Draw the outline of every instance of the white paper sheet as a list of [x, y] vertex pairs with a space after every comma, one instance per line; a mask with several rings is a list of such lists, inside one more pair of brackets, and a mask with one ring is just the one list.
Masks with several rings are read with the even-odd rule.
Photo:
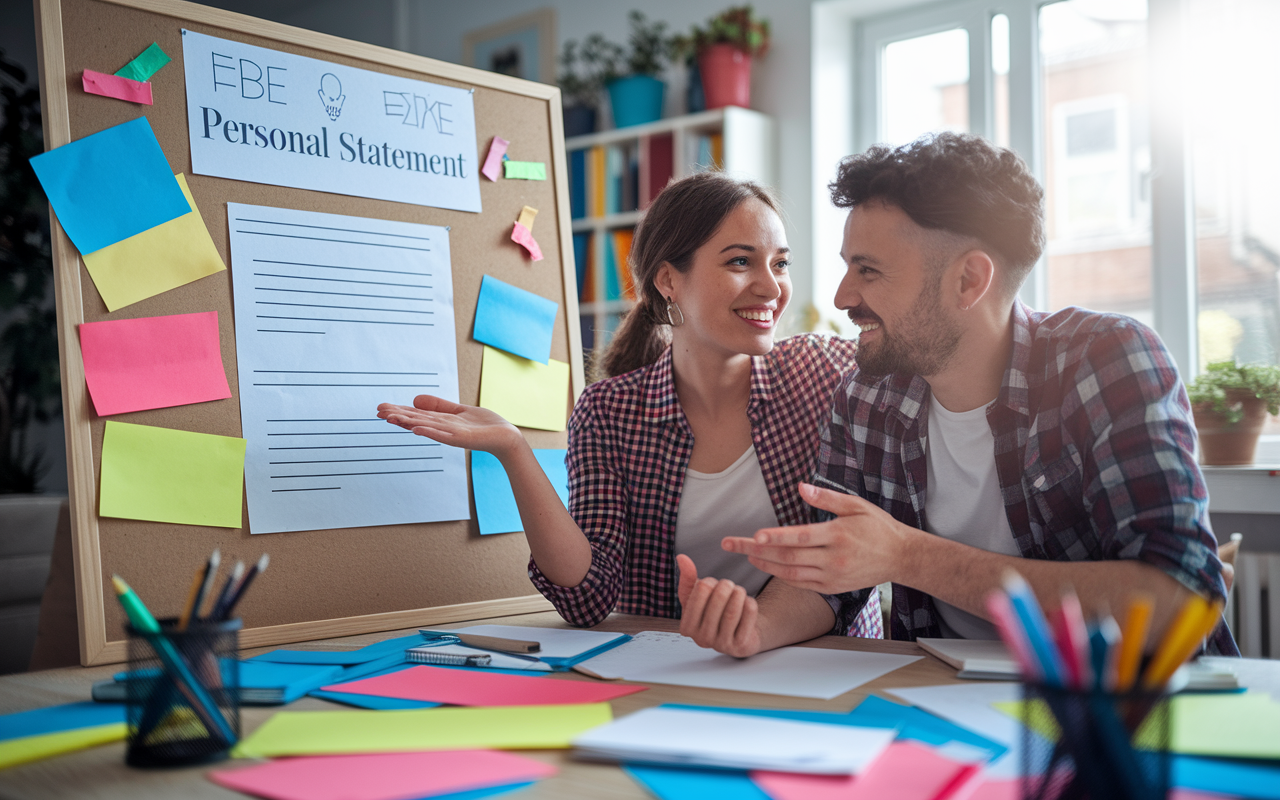
[[416, 394], [431, 393], [457, 402], [458, 380], [448, 230], [440, 227], [230, 203], [228, 208], [243, 437], [248, 441], [245, 469], [251, 533], [262, 533], [469, 519], [469, 506], [463, 451], [438, 444], [377, 419], [376, 408], [382, 402], [410, 403]]
[[192, 171], [197, 174], [474, 212], [481, 212], [473, 98], [469, 90], [418, 81], [272, 50], [183, 30], [183, 53]]
[[987, 765], [987, 774], [993, 777], [1013, 777], [1019, 774], [1023, 727], [1018, 721], [994, 708], [992, 703], [1018, 701], [1022, 698], [1021, 684], [1012, 682], [978, 682], [972, 683], [892, 689], [886, 691], [902, 700], [998, 742], [1010, 748], [1006, 754]]
[[1239, 685], [1250, 691], [1269, 693], [1276, 702], [1280, 702], [1280, 661], [1267, 659], [1202, 656], [1197, 663], [1208, 669], [1228, 671], [1235, 675]]
[[635, 636], [633, 640], [578, 665], [578, 670], [610, 679], [619, 678], [640, 682], [668, 684], [823, 699], [831, 699], [920, 658], [912, 656], [812, 648], [784, 647], [743, 659], [736, 659], [696, 645], [693, 640], [676, 633], [646, 631]]
[[880, 755], [897, 734], [894, 730], [823, 724], [713, 712], [659, 707], [645, 709], [590, 731], [573, 741], [583, 756], [615, 760], [823, 774], [858, 774]]

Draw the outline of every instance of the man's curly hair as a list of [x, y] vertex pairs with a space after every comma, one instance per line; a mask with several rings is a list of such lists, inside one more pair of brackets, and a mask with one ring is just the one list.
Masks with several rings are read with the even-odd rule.
[[1042, 189], [1018, 155], [973, 135], [948, 132], [928, 135], [903, 146], [874, 145], [862, 154], [847, 157], [840, 162], [836, 180], [829, 185], [833, 203], [841, 209], [878, 201], [899, 208], [917, 224], [925, 229], [941, 230], [978, 240], [992, 255], [1003, 275], [1001, 283], [1010, 294], [1016, 292], [1042, 253], [1045, 242]]

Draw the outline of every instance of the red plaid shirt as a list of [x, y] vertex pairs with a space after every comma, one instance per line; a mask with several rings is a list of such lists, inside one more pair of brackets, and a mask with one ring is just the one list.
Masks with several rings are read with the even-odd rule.
[[[613, 611], [673, 618], [680, 616], [674, 549], [676, 518], [694, 439], [675, 392], [670, 348], [654, 364], [587, 386], [569, 421], [568, 465], [570, 498], [569, 511], [592, 545], [592, 565], [584, 580], [574, 588], [561, 587], [546, 579], [531, 558], [528, 576], [571, 625], [595, 626]], [[826, 416], [844, 370], [852, 366], [856, 345], [849, 340], [808, 334], [779, 341], [768, 355], [752, 358], [751, 393], [747, 409], [753, 441], [779, 524], [800, 525], [810, 520], [809, 507], [798, 497], [797, 484], [813, 474], [819, 425]], [[878, 598], [852, 609], [853, 616], [837, 621], [838, 630], [869, 638], [884, 638]], [[837, 613], [851, 607], [844, 596], [827, 599]]]
[[[1066, 562], [1136, 559], [1157, 567], [1193, 591], [1221, 598], [1226, 592], [1209, 519], [1207, 489], [1194, 456], [1196, 434], [1185, 389], [1166, 348], [1154, 332], [1130, 318], [1070, 308], [1051, 314], [1033, 312], [1015, 301], [1013, 354], [997, 399], [987, 411], [1006, 514], [1022, 557]], [[864, 497], [906, 524], [925, 529], [929, 387], [922, 377], [902, 373], [873, 380], [855, 370], [847, 376], [821, 435], [816, 484]], [[941, 636], [937, 614], [930, 595], [895, 583], [890, 618], [893, 639]], [[1227, 626], [1219, 625], [1208, 646], [1212, 652], [1239, 655]], [[843, 595], [855, 609], [872, 589]]]

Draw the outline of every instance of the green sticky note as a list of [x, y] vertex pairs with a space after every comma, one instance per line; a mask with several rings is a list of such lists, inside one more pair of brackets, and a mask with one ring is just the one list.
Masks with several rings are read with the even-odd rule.
[[241, 528], [244, 466], [246, 443], [244, 439], [123, 423], [109, 420], [106, 424], [102, 448], [100, 516], [234, 528]]
[[158, 44], [154, 42], [138, 56], [115, 73], [117, 76], [141, 82], [148, 81], [152, 76], [171, 61], [170, 57], [162, 50]]
[[124, 739], [128, 729], [125, 723], [111, 724], [18, 738], [0, 742], [0, 769], [17, 765]]
[[546, 172], [545, 163], [539, 162], [503, 161], [504, 177], [508, 179], [540, 180], [546, 180]]
[[232, 755], [242, 758], [304, 755], [488, 748], [503, 749], [538, 749], [567, 748], [575, 737], [613, 719], [609, 703], [585, 704], [508, 707], [451, 707], [407, 710], [278, 712], [235, 748]]
[[546, 365], [485, 346], [482, 361], [482, 373], [479, 405], [499, 414], [516, 426], [561, 432], [566, 427], [570, 373], [568, 363], [550, 359]]

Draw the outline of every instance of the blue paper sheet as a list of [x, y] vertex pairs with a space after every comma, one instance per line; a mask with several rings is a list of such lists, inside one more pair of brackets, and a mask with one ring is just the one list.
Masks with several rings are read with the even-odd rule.
[[548, 364], [554, 328], [558, 305], [554, 302], [486, 275], [482, 279], [473, 332], [475, 340], [524, 358]]
[[480, 800], [484, 798], [495, 797], [522, 789], [534, 785], [533, 781], [490, 787], [440, 795], [432, 795], [419, 800]]
[[188, 213], [191, 209], [146, 118], [140, 117], [31, 158], [30, 162], [40, 181], [62, 227], [82, 254], [91, 253]]
[[[523, 531], [523, 526], [509, 480], [502, 465], [494, 455], [480, 451], [472, 451], [471, 456], [471, 475], [479, 528], [482, 535]], [[565, 449], [533, 449], [534, 455], [558, 494], [563, 504], [568, 505], [568, 480]]]
[[624, 771], [653, 794], [662, 800], [746, 800], [770, 800], [768, 796], [743, 772], [633, 765], [624, 765]]
[[1173, 756], [1171, 785], [1181, 788], [1216, 793], [1227, 793], [1234, 796], [1262, 800], [1280, 800], [1280, 766], [1266, 763], [1186, 756]]
[[310, 692], [309, 696], [356, 707], [374, 710], [391, 710], [418, 709], [438, 707], [440, 703], [399, 698], [385, 697], [353, 693], [322, 690], [318, 689]]
[[397, 651], [403, 653], [406, 649], [422, 644], [422, 637], [416, 634], [377, 642], [354, 651], [310, 651], [276, 650], [247, 659], [247, 661], [267, 661], [277, 663], [354, 665], [367, 663], [387, 656]]
[[87, 701], [0, 715], [0, 741], [77, 729], [125, 722], [125, 706], [121, 704], [105, 704]]

